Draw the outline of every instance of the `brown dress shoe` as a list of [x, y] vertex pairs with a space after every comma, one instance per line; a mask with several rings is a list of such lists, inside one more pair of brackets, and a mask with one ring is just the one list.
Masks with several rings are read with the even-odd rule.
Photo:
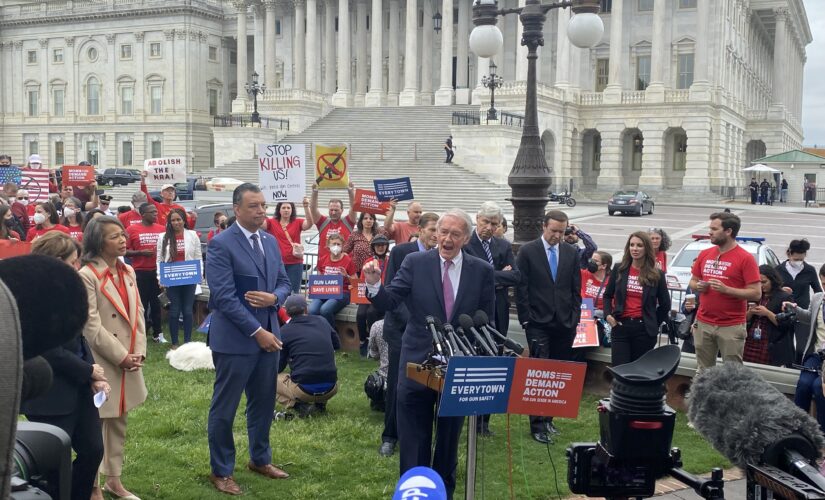
[[241, 489], [232, 476], [226, 477], [220, 477], [210, 474], [210, 481], [219, 492], [231, 495], [241, 495], [242, 493]]
[[272, 479], [284, 479], [289, 477], [289, 474], [275, 466], [271, 464], [261, 465], [263, 466], [256, 466], [250, 461], [247, 466], [252, 471]]

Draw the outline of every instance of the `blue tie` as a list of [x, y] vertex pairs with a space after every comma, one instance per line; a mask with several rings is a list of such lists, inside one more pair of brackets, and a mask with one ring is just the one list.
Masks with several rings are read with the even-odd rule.
[[557, 274], [558, 258], [557, 260], [556, 247], [552, 245], [549, 249], [549, 263], [551, 271], [552, 278], [555, 283]]

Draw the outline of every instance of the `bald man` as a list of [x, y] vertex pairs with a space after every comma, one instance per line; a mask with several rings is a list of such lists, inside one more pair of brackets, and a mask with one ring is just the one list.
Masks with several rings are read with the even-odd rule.
[[408, 221], [404, 222], [398, 222], [394, 221], [394, 217], [396, 209], [396, 204], [393, 200], [391, 203], [391, 208], [386, 217], [384, 226], [385, 230], [397, 244], [405, 243], [409, 241], [410, 236], [419, 232], [419, 222], [423, 212], [422, 205], [418, 202], [413, 201], [409, 203], [407, 210]]

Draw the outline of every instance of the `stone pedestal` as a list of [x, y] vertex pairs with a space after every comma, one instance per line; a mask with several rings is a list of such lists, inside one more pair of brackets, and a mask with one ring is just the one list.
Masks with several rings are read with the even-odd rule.
[[469, 88], [459, 88], [455, 90], [455, 105], [466, 105], [470, 103], [470, 93], [471, 93]]

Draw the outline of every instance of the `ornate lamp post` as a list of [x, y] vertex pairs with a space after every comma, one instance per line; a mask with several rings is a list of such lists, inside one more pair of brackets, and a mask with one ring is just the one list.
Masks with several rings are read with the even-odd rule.
[[260, 124], [260, 117], [257, 108], [257, 98], [258, 94], [262, 94], [266, 89], [265, 84], [259, 84], [259, 76], [257, 72], [253, 72], [252, 77], [252, 82], [245, 83], [245, 89], [253, 98], [253, 112], [251, 116], [251, 123], [256, 123]]
[[490, 61], [489, 68], [489, 75], [482, 76], [482, 85], [486, 88], [490, 89], [491, 96], [490, 107], [487, 113], [487, 121], [493, 121], [497, 120], [497, 113], [494, 104], [494, 98], [495, 90], [503, 85], [503, 78], [496, 74], [497, 66], [493, 61]]
[[[435, 32], [435, 33], [439, 33], [441, 31], [442, 23], [442, 16], [438, 10], [438, 7], [436, 3], [436, 11], [434, 15], [432, 16], [433, 24], [433, 28]], [[430, 0], [426, 0], [424, 1], [428, 1]]]
[[552, 9], [571, 8], [574, 14], [568, 25], [568, 36], [574, 45], [581, 48], [593, 47], [601, 40], [604, 30], [603, 23], [598, 15], [600, 0], [564, 0], [549, 4], [541, 4], [539, 0], [526, 0], [526, 4], [519, 8], [499, 9], [496, 0], [476, 0], [473, 6], [473, 20], [475, 27], [470, 36], [470, 47], [478, 57], [491, 57], [499, 51], [503, 44], [503, 37], [496, 25], [499, 16], [518, 13], [523, 27], [522, 44], [528, 47], [528, 63], [525, 123], [518, 153], [508, 178], [512, 193], [511, 201], [514, 207], [514, 245], [518, 246], [537, 238], [540, 234], [552, 173], [546, 163], [539, 133], [537, 112], [536, 75], [537, 47], [544, 45], [543, 28], [547, 13]]

